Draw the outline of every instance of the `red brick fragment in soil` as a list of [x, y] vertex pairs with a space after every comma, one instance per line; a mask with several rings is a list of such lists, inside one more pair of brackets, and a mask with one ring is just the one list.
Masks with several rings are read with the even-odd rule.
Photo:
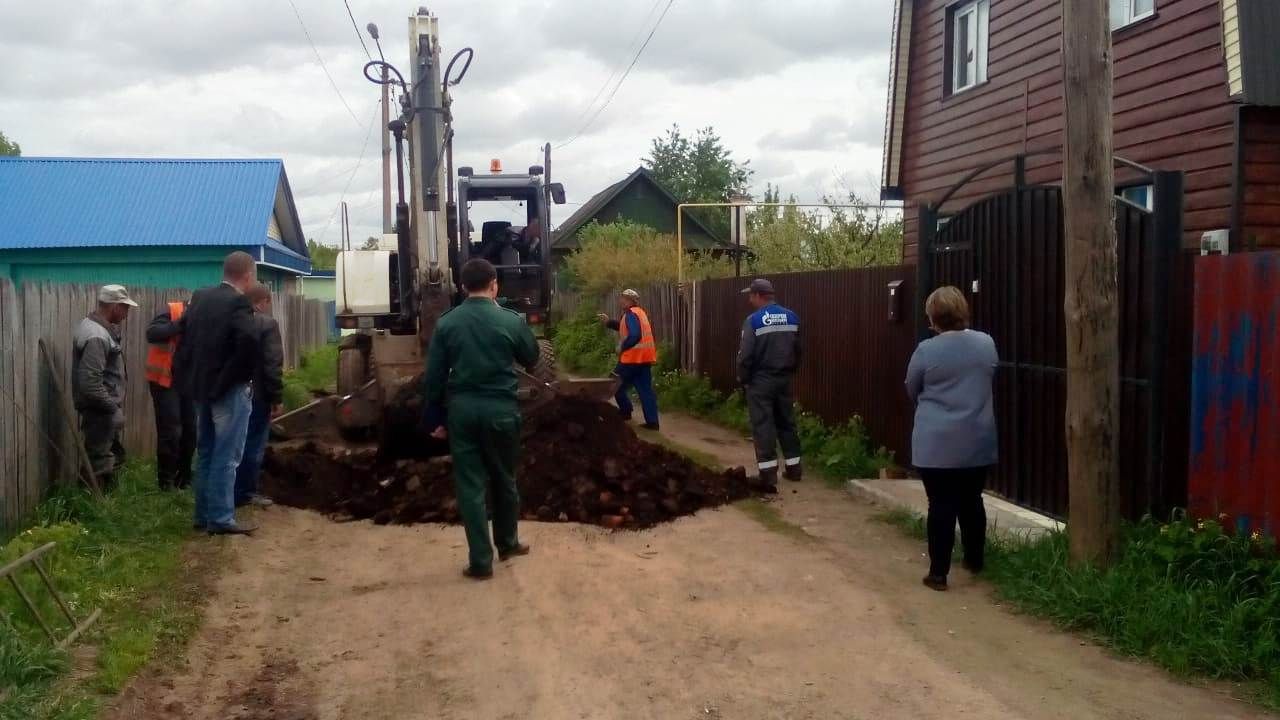
[[[740, 467], [719, 473], [702, 467], [682, 455], [641, 440], [611, 405], [578, 398], [556, 398], [525, 417], [521, 462], [517, 473], [524, 519], [597, 524], [613, 528], [643, 528], [752, 495], [762, 489]], [[317, 510], [339, 518], [370, 519], [377, 523], [455, 522], [458, 518], [449, 458], [381, 458], [374, 449], [308, 443], [270, 448], [264, 465], [263, 492], [282, 504]]]

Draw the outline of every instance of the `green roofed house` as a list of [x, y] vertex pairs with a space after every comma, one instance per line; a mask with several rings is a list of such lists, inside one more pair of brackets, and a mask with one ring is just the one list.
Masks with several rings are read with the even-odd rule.
[[282, 160], [47, 158], [0, 158], [0, 275], [17, 283], [39, 281], [100, 284], [117, 283], [130, 287], [197, 288], [219, 282], [223, 257], [235, 250], [245, 250], [258, 261], [260, 280], [279, 293], [299, 293], [297, 279], [310, 273], [311, 264]]
[[[647, 226], [661, 233], [676, 235], [676, 213], [679, 202], [657, 182], [649, 170], [641, 167], [619, 182], [608, 187], [591, 198], [559, 226], [554, 233], [552, 245], [553, 255], [563, 257], [579, 247], [579, 235], [582, 229], [594, 221], [603, 224], [626, 221]], [[728, 250], [728, 246], [695, 217], [686, 211], [683, 220], [683, 240], [689, 250]]]

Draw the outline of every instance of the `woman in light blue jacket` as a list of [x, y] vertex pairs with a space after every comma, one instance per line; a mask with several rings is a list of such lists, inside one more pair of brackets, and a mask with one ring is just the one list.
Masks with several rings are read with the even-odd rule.
[[986, 521], [982, 497], [986, 476], [998, 457], [997, 434], [993, 408], [992, 385], [998, 358], [993, 339], [988, 334], [968, 329], [969, 307], [960, 289], [948, 286], [935, 290], [926, 300], [925, 311], [936, 337], [921, 342], [910, 359], [906, 380], [907, 393], [916, 406], [912, 438], [912, 462], [921, 476], [929, 501], [927, 528], [930, 570], [922, 582], [933, 590], [946, 590], [958, 519], [966, 569], [976, 573], [983, 569]]

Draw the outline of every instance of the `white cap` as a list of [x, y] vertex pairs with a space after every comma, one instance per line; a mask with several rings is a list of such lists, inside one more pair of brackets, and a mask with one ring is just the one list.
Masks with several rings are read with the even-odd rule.
[[98, 295], [98, 302], [102, 304], [123, 304], [132, 307], [138, 307], [138, 304], [130, 298], [124, 285], [113, 284], [111, 285], [105, 285], [100, 288]]

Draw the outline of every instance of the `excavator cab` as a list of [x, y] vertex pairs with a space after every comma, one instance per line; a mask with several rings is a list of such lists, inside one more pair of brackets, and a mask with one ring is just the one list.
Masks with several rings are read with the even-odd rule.
[[521, 314], [539, 335], [545, 327], [552, 298], [550, 236], [545, 230], [550, 224], [548, 199], [563, 201], [563, 190], [559, 185], [543, 186], [541, 166], [532, 166], [527, 174], [503, 174], [496, 160], [489, 175], [476, 175], [471, 168], [463, 167], [458, 169], [458, 228], [466, 230], [458, 245], [460, 265], [473, 258], [485, 258], [497, 268], [500, 298], [503, 305]]

